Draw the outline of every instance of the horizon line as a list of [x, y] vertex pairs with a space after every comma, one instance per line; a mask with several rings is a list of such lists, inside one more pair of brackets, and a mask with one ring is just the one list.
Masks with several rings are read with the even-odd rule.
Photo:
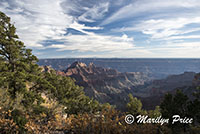
[[164, 58], [166, 57], [157, 58], [153, 57], [154, 58], [126, 58], [112, 57], [111, 58], [107, 57], [71, 57], [67, 58], [63, 57], [65, 58], [37, 58], [40, 60], [57, 59], [200, 59], [200, 58], [189, 58], [191, 57], [184, 58], [180, 57], [176, 58], [177, 57], [173, 57], [167, 58], [169, 57]]

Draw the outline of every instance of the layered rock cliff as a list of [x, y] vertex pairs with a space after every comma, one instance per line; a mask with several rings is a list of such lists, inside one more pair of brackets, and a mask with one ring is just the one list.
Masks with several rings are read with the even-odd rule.
[[[137, 97], [140, 98], [146, 110], [147, 109], [151, 109], [155, 107], [156, 105], [160, 105], [161, 102], [163, 98], [166, 93], [170, 93], [174, 94], [175, 93], [177, 89], [181, 90], [191, 98], [193, 97], [192, 94], [193, 93], [196, 86], [194, 86], [194, 82], [195, 83], [197, 84], [196, 80], [194, 80], [197, 74], [193, 72], [185, 72], [185, 73], [177, 75], [171, 75], [164, 79], [156, 80], [154, 80], [151, 82], [141, 86], [137, 86], [132, 89], [132, 94]], [[200, 82], [199, 83], [200, 85]]]
[[109, 103], [113, 105], [116, 105], [119, 109], [123, 110], [128, 102], [128, 95], [130, 92], [134, 96], [140, 98], [143, 103], [143, 107], [146, 109], [153, 109], [157, 105], [159, 105], [165, 93], [169, 92], [173, 93], [177, 89], [181, 89], [187, 94], [191, 96], [192, 92], [191, 88], [194, 89], [194, 85], [200, 85], [200, 75], [196, 75], [196, 73], [192, 72], [186, 72], [182, 74], [178, 75], [171, 75], [164, 79], [158, 80], [153, 80], [145, 74], [140, 72], [136, 72], [122, 73], [114, 69], [98, 67], [91, 63], [87, 65], [81, 62], [75, 62], [65, 70], [56, 72], [60, 75], [67, 76], [75, 79], [77, 84], [84, 87], [84, 90], [87, 96], [89, 96], [97, 100], [102, 103]]
[[125, 105], [127, 101], [127, 98], [128, 94], [132, 92], [132, 87], [142, 85], [150, 81], [150, 78], [145, 74], [138, 72], [125, 73], [121, 73], [113, 69], [107, 68], [98, 67], [91, 63], [87, 66], [86, 64], [79, 62], [75, 62], [63, 72], [58, 72], [58, 74], [71, 77], [75, 79], [77, 84], [84, 87], [84, 92], [85, 90], [86, 95], [92, 97], [102, 103], [106, 103], [107, 102], [113, 105], [115, 105], [119, 108], [124, 108]]

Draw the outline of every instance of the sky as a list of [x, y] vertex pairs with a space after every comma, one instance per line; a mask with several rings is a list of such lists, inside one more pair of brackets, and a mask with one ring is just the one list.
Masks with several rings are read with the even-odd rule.
[[0, 10], [10, 17], [17, 30], [20, 40], [24, 42], [27, 48], [32, 49], [34, 54], [39, 58], [200, 58], [200, 4], [199, 0], [0, 0]]

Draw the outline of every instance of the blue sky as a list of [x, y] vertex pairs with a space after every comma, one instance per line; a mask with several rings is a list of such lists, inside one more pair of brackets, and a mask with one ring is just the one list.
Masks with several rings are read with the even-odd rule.
[[82, 57], [123, 58], [200, 58], [200, 4], [199, 0], [95, 0], [24, 0], [0, 0], [0, 10], [10, 16], [17, 29], [17, 33], [27, 47], [33, 49], [33, 53], [40, 58], [63, 58]]

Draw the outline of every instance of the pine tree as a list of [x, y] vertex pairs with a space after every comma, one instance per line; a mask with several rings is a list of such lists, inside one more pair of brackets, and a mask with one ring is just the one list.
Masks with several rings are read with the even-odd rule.
[[[17, 99], [19, 103], [23, 105], [27, 110], [33, 110], [33, 108], [39, 109], [38, 107], [43, 101], [41, 94], [43, 93], [49, 97], [57, 100], [61, 104], [67, 107], [66, 112], [76, 114], [76, 113], [91, 112], [97, 109], [99, 109], [100, 105], [97, 101], [91, 99], [85, 95], [82, 88], [76, 85], [72, 79], [62, 76], [57, 75], [55, 71], [46, 72], [42, 72], [42, 69], [36, 64], [38, 60], [37, 57], [32, 54], [31, 49], [27, 49], [22, 41], [21, 42], [16, 34], [16, 29], [13, 24], [11, 24], [9, 17], [4, 14], [5, 13], [0, 12], [0, 88], [8, 92], [10, 97], [15, 103]], [[19, 95], [23, 98], [19, 101]]]
[[35, 102], [39, 104], [40, 102], [41, 104], [42, 99], [40, 95], [40, 91], [46, 86], [47, 87], [51, 85], [46, 82], [46, 81], [42, 79], [41, 72], [38, 65], [35, 63], [38, 61], [37, 57], [33, 55], [30, 49], [27, 49], [22, 41], [20, 41], [16, 33], [16, 29], [13, 24], [11, 24], [10, 19], [9, 17], [4, 14], [5, 13], [0, 12], [0, 85], [2, 89], [7, 90], [8, 90], [9, 94], [14, 102], [17, 98], [17, 94], [19, 94], [23, 96], [21, 102], [25, 107], [29, 107], [30, 106]]
[[78, 86], [79, 85], [75, 85], [75, 81], [68, 77], [64, 77], [59, 75], [56, 75], [56, 72], [52, 70], [51, 72], [47, 72], [45, 75], [45, 79], [50, 83], [51, 83], [54, 88], [50, 88], [51, 98], [56, 98], [57, 101], [61, 104], [65, 106], [65, 112], [69, 114], [75, 114], [87, 112], [92, 112], [99, 111], [102, 106], [95, 100], [91, 99], [84, 94], [83, 88]]
[[127, 104], [127, 108], [128, 112], [130, 112], [132, 114], [137, 115], [141, 113], [143, 113], [142, 106], [142, 104], [140, 100], [135, 97], [132, 96], [132, 94], [127, 95], [129, 96], [129, 102]]
[[[164, 99], [161, 104], [160, 106], [162, 115], [165, 118], [169, 118], [170, 122], [172, 122], [172, 119], [173, 115], [178, 115], [182, 117], [188, 117], [188, 113], [189, 113], [188, 109], [189, 97], [188, 99], [187, 95], [183, 94], [181, 90], [177, 90], [175, 95], [169, 94], [169, 93], [165, 95]], [[182, 130], [186, 131], [186, 129], [188, 126], [188, 124], [184, 124], [176, 123], [177, 124], [168, 123], [169, 127], [172, 129], [173, 133], [177, 133], [179, 129], [181, 132]]]

